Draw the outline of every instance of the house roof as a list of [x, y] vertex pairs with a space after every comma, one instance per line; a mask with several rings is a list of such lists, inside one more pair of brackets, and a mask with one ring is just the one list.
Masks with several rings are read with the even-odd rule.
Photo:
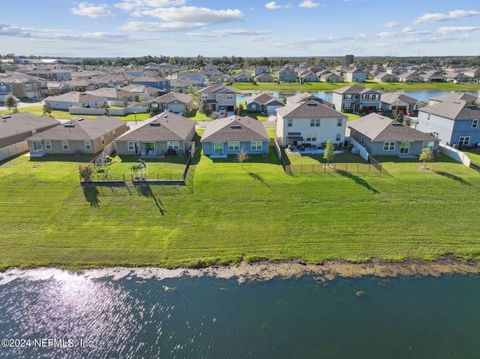
[[299, 103], [287, 106], [277, 109], [278, 114], [285, 118], [340, 118], [338, 117], [346, 118], [345, 115], [329, 107], [314, 100], [310, 100], [305, 102], [299, 102]]
[[291, 96], [287, 97], [287, 104], [291, 105], [292, 104], [296, 104], [302, 102], [309, 101], [307, 100], [312, 100], [316, 101], [320, 103], [324, 103], [324, 101], [311, 93], [305, 92]]
[[468, 103], [474, 103], [474, 102], [479, 100], [479, 97], [469, 94], [459, 92], [461, 93], [453, 93], [445, 95], [433, 97], [431, 99], [432, 101], [441, 102], [455, 102], [463, 100], [467, 102]]
[[59, 125], [59, 121], [47, 116], [35, 116], [30, 113], [26, 112], [18, 112], [10, 115], [6, 115], [0, 116], [0, 139], [6, 138], [20, 134], [30, 132], [34, 130], [38, 130], [55, 125]]
[[87, 94], [96, 96], [104, 98], [119, 99], [126, 98], [134, 96], [132, 92], [122, 89], [104, 87], [94, 90], [84, 92]]
[[72, 91], [74, 92], [71, 92], [56, 96], [50, 96], [45, 99], [47, 101], [65, 102], [74, 103], [87, 103], [91, 101], [104, 101], [106, 97], [102, 97], [82, 92], [78, 92]]
[[389, 118], [376, 113], [372, 113], [359, 119], [348, 123], [348, 127], [358, 132], [371, 139], [372, 142], [395, 141], [413, 142], [414, 141], [428, 141], [435, 140], [435, 137], [431, 134], [424, 133], [404, 125]]
[[246, 99], [246, 103], [250, 103], [254, 102], [259, 104], [266, 105], [272, 102], [278, 102], [283, 104], [283, 102], [279, 99], [271, 95], [265, 93], [261, 93], [250, 97]]
[[360, 85], [354, 84], [356, 85], [352, 85], [341, 88], [333, 91], [334, 93], [343, 94], [358, 94], [370, 92], [377, 92], [376, 90], [370, 89]]
[[415, 99], [402, 93], [398, 93], [392, 92], [394, 93], [383, 93], [381, 96], [381, 102], [389, 104], [392, 104], [399, 100], [404, 102], [410, 105], [414, 105], [419, 101]]
[[118, 138], [117, 141], [163, 141], [180, 140], [178, 141], [186, 140], [188, 136], [195, 127], [195, 123], [189, 119], [179, 115], [169, 112], [163, 112], [163, 113], [148, 119], [144, 125], [136, 129], [127, 132]]
[[227, 141], [268, 141], [269, 137], [264, 127], [262, 122], [249, 117], [233, 116], [208, 122], [201, 141], [204, 142]]
[[119, 120], [113, 117], [104, 116], [96, 119], [82, 119], [69, 121], [60, 126], [56, 126], [46, 131], [36, 134], [29, 139], [34, 140], [88, 140], [88, 139], [92, 140], [98, 138], [107, 133], [120, 128], [126, 125], [124, 121]]
[[184, 94], [180, 93], [172, 92], [171, 93], [167, 93], [154, 99], [152, 102], [163, 103], [167, 104], [176, 101], [186, 104], [187, 104], [193, 101], [193, 97], [189, 95]]
[[480, 106], [478, 105], [470, 104], [463, 100], [452, 102], [443, 102], [435, 104], [430, 106], [422, 107], [419, 111], [423, 112], [428, 113], [442, 117], [453, 120], [465, 120], [480, 119]]
[[236, 93], [236, 91], [220, 83], [215, 83], [217, 84], [213, 84], [199, 91], [201, 93]]

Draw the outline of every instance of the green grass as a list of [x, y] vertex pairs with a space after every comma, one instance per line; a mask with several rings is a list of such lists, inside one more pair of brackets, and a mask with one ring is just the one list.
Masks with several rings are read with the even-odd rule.
[[[185, 157], [181, 156], [167, 156], [164, 158], [145, 158], [143, 159], [146, 165], [145, 174], [150, 177], [165, 179], [181, 179], [185, 168]], [[117, 155], [107, 167], [107, 173], [118, 175], [124, 175], [129, 178], [132, 174], [132, 166], [139, 163], [139, 156], [121, 156]]]
[[362, 261], [371, 259], [398, 260], [409, 258], [433, 259], [448, 253], [462, 257], [480, 259], [480, 223], [477, 210], [480, 199], [480, 174], [443, 156], [430, 165], [430, 170], [421, 169], [418, 161], [381, 158], [392, 177], [330, 176], [306, 176], [292, 177], [285, 175], [272, 150], [269, 156], [252, 157], [242, 165], [233, 158], [216, 161], [203, 156], [196, 161], [194, 180], [188, 187], [164, 186], [136, 187], [79, 187], [76, 161], [89, 162], [89, 157], [69, 157], [63, 162], [60, 156], [31, 161], [25, 155], [0, 164], [0, 267], [54, 265], [76, 268], [83, 267], [125, 265], [191, 266], [232, 263], [255, 259], [284, 260], [299, 258], [312, 262], [336, 259], [354, 261]]
[[[327, 161], [323, 157], [323, 155], [318, 154], [309, 154], [289, 153], [288, 158], [292, 165], [315, 164], [326, 163]], [[331, 163], [367, 163], [361, 156], [350, 153], [341, 153], [343, 154], [338, 154], [334, 156], [334, 160], [331, 161]]]
[[[310, 83], [279, 83], [258, 83], [255, 85], [252, 83], [237, 83], [233, 84], [233, 87], [238, 90], [267, 91], [291, 92], [298, 91], [306, 92], [313, 91], [330, 91], [353, 84], [345, 82], [339, 83], [314, 82]], [[471, 91], [480, 90], [480, 84], [463, 84], [441, 83], [380, 83], [372, 81], [368, 81], [365, 83], [359, 83], [370, 88], [389, 92], [396, 91], [418, 91], [422, 90], [443, 91]]]
[[196, 109], [192, 109], [187, 117], [194, 121], [211, 121], [212, 119], [207, 115], [203, 113]]
[[463, 153], [464, 151], [473, 163], [480, 166], [480, 149], [474, 149], [466, 150], [462, 149]]

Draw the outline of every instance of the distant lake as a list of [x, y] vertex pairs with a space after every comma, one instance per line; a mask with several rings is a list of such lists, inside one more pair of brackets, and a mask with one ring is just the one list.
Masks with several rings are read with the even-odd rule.
[[438, 278], [426, 277], [400, 277], [393, 279], [366, 277], [359, 279], [337, 279], [327, 283], [316, 282], [312, 277], [239, 284], [234, 280], [183, 277], [163, 280], [130, 276], [120, 278], [104, 277], [91, 278], [84, 275], [63, 272], [52, 277], [47, 275], [36, 279], [16, 279], [0, 285], [0, 338], [27, 339], [49, 338], [85, 340], [92, 348], [46, 348], [0, 349], [0, 357], [11, 358], [294, 358], [366, 358], [370, 359], [401, 358], [441, 359], [446, 358], [477, 358], [480, 352], [480, 277], [475, 275], [463, 276], [455, 275]]
[[[399, 91], [416, 99], [420, 101], [426, 101], [431, 98], [448, 94], [456, 92], [454, 91]], [[332, 92], [319, 91], [317, 92], [311, 92], [316, 96], [327, 101], [332, 101]], [[290, 96], [300, 93], [301, 92], [275, 92], [265, 91], [268, 93], [280, 98], [284, 98]], [[248, 96], [241, 95], [237, 95], [237, 102], [244, 102]], [[467, 92], [480, 97], [480, 91], [474, 91], [472, 92]]]

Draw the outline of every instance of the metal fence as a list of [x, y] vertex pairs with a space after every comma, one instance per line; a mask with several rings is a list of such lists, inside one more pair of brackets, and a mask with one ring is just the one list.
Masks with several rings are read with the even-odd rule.
[[288, 165], [289, 174], [295, 175], [298, 174], [333, 174], [345, 172], [352, 174], [375, 175], [381, 175], [385, 173], [382, 167], [378, 168], [374, 165], [370, 163], [334, 163], [326, 164], [321, 163], [317, 164], [292, 164]]

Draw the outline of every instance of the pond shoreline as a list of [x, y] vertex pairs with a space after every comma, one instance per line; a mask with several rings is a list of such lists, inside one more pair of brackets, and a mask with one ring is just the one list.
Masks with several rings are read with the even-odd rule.
[[127, 277], [136, 277], [142, 279], [156, 278], [161, 280], [184, 277], [196, 278], [207, 277], [222, 279], [235, 279], [240, 283], [251, 281], [266, 281], [274, 279], [291, 279], [310, 276], [319, 281], [326, 282], [339, 278], [357, 278], [368, 276], [384, 278], [402, 276], [428, 276], [437, 277], [450, 274], [480, 274], [480, 261], [468, 261], [455, 258], [443, 258], [435, 261], [415, 260], [408, 260], [401, 262], [394, 262], [375, 260], [368, 262], [327, 261], [316, 264], [311, 264], [299, 261], [277, 262], [257, 262], [253, 263], [243, 262], [237, 265], [215, 266], [200, 268], [175, 268], [171, 269], [158, 267], [108, 267], [93, 269], [78, 269], [72, 270], [56, 267], [42, 267], [25, 269], [21, 268], [12, 268], [0, 273], [0, 285], [8, 283], [15, 279], [44, 280], [62, 276], [65, 272], [77, 274], [91, 279], [104, 278], [111, 278], [115, 280]]

